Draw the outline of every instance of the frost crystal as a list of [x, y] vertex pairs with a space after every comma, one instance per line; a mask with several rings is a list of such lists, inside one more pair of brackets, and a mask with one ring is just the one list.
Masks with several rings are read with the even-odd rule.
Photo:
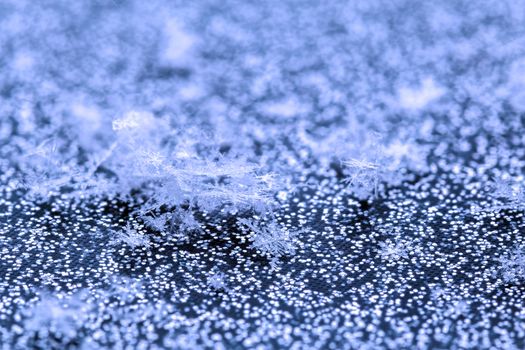
[[398, 260], [402, 258], [404, 259], [408, 258], [408, 248], [405, 243], [399, 242], [392, 242], [380, 242], [379, 245], [380, 247], [379, 252], [382, 258], [383, 259], [389, 261], [394, 261]]
[[243, 230], [250, 233], [251, 246], [264, 254], [275, 257], [280, 257], [286, 255], [293, 254], [295, 251], [295, 238], [299, 232], [290, 232], [282, 227], [276, 222], [273, 220], [268, 223], [261, 224], [251, 219], [239, 219], [238, 222]]
[[224, 273], [219, 272], [213, 274], [208, 277], [207, 282], [208, 286], [209, 286], [215, 290], [228, 290], [226, 282]]
[[512, 249], [508, 255], [503, 257], [499, 258], [500, 268], [500, 273], [505, 283], [516, 283], [525, 281], [525, 247], [519, 246]]
[[149, 237], [139, 230], [137, 226], [132, 228], [129, 221], [124, 229], [115, 233], [115, 238], [111, 242], [111, 244], [117, 244], [122, 243], [126, 244], [133, 249], [138, 247], [142, 247], [149, 248], [150, 244]]

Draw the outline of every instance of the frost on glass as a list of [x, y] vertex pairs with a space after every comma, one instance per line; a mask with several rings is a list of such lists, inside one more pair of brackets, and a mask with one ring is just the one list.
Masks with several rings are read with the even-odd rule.
[[524, 348], [523, 275], [524, 144], [525, 80], [524, 1], [317, 1], [137, 1], [4, 0], [0, 8], [0, 349], [81, 349], [232, 348], [335, 349]]

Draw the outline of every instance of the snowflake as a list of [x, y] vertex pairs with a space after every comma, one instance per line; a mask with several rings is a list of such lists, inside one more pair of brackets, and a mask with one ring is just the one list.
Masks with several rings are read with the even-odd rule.
[[126, 226], [122, 231], [116, 232], [116, 236], [111, 243], [113, 245], [121, 243], [125, 243], [133, 249], [143, 246], [149, 249], [150, 243], [149, 237], [138, 231], [137, 227], [132, 228], [128, 221]]
[[396, 261], [403, 257], [404, 259], [408, 258], [408, 248], [406, 244], [399, 242], [394, 243], [389, 241], [390, 242], [380, 242], [379, 244], [380, 248], [379, 251], [381, 258], [387, 260], [392, 261]]
[[276, 271], [279, 267], [279, 258], [277, 257], [272, 257], [270, 260], [270, 270], [272, 271]]
[[294, 254], [295, 250], [294, 237], [298, 232], [290, 233], [273, 220], [265, 224], [261, 224], [249, 219], [239, 219], [238, 222], [241, 226], [242, 231], [251, 231], [252, 247], [265, 254], [274, 257], [279, 257], [285, 255]]
[[491, 184], [490, 189], [492, 192], [492, 197], [496, 198], [500, 200], [505, 204], [501, 205], [497, 205], [490, 208], [494, 210], [509, 209], [520, 210], [524, 208], [525, 198], [525, 187], [520, 183], [509, 180], [501, 179], [497, 179]]
[[514, 283], [525, 280], [525, 246], [519, 246], [514, 248], [508, 256], [500, 257], [498, 260], [500, 264], [500, 271], [504, 282], [509, 283]]
[[44, 284], [53, 284], [55, 281], [55, 277], [50, 273], [45, 273], [41, 275], [41, 279]]
[[208, 277], [207, 281], [207, 285], [215, 290], [224, 290], [224, 291], [228, 290], [225, 280], [225, 274], [221, 272], [217, 272], [219, 273], [215, 273]]

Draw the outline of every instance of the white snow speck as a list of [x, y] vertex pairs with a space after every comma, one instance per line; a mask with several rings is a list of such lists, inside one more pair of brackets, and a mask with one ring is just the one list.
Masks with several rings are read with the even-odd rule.
[[399, 90], [399, 102], [401, 107], [406, 109], [415, 110], [421, 109], [425, 107], [430, 103], [435, 100], [439, 98], [445, 93], [444, 89], [436, 84], [432, 78], [427, 78], [423, 80], [423, 81], [419, 89], [404, 87]]

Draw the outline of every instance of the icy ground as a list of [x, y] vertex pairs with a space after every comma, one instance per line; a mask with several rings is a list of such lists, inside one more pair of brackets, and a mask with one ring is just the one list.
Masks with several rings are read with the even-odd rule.
[[525, 347], [525, 135], [525, 1], [213, 1], [132, 1], [0, 0], [0, 349], [521, 349]]

